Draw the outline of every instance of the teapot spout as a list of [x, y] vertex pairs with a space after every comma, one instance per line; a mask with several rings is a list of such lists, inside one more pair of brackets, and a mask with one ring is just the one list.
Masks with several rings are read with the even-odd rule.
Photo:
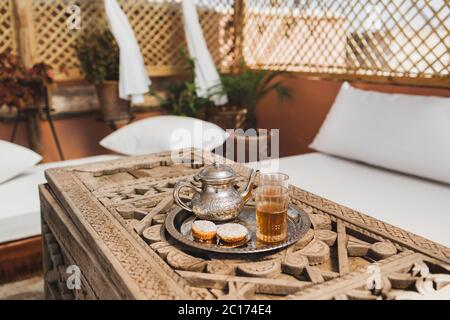
[[240, 195], [244, 203], [245, 203], [251, 198], [255, 180], [256, 176], [259, 171], [260, 170], [256, 170], [256, 171], [252, 169], [249, 179], [245, 188], [241, 193]]

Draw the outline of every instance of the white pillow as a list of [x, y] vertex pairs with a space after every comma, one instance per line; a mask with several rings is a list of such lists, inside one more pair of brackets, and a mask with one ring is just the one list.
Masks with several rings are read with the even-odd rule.
[[325, 121], [310, 148], [322, 152], [426, 178], [450, 184], [450, 98], [399, 94], [392, 94], [361, 90], [351, 87], [348, 83], [344, 83]]
[[24, 147], [2, 140], [0, 140], [0, 184], [30, 169], [42, 160], [41, 156], [33, 151]]
[[100, 145], [115, 152], [127, 155], [139, 155], [192, 147], [210, 151], [222, 145], [229, 135], [220, 127], [212, 123], [189, 117], [175, 116], [157, 116], [138, 121], [119, 129], [106, 137], [100, 142]]

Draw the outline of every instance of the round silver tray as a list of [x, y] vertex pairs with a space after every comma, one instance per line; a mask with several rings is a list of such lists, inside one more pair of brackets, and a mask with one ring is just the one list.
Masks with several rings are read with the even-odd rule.
[[288, 236], [284, 241], [271, 244], [260, 242], [256, 237], [256, 221], [255, 208], [250, 206], [245, 206], [238, 218], [231, 222], [239, 223], [247, 227], [249, 231], [248, 239], [237, 246], [232, 247], [216, 241], [210, 243], [196, 240], [191, 233], [191, 224], [196, 218], [192, 213], [180, 208], [173, 211], [168, 214], [165, 221], [165, 228], [169, 235], [180, 242], [192, 248], [218, 253], [241, 254], [259, 253], [282, 249], [296, 242], [305, 235], [310, 228], [311, 224], [308, 215], [296, 206], [291, 204], [288, 210]]

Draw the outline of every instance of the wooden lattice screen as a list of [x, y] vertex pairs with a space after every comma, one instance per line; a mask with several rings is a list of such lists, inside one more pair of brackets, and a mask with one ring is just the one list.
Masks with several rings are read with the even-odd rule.
[[[242, 60], [250, 67], [283, 70], [322, 77], [404, 83], [435, 86], [450, 86], [450, 2], [445, 0], [197, 0], [197, 6], [208, 45], [214, 59], [221, 71], [227, 71]], [[25, 47], [20, 53], [29, 56], [23, 60], [51, 64], [57, 72], [58, 80], [82, 79], [74, 47], [78, 31], [70, 31], [67, 27], [67, 8], [71, 3], [81, 6], [81, 27], [105, 24], [102, 0], [0, 0], [0, 51]], [[180, 72], [183, 61], [179, 50], [184, 41], [180, 0], [118, 0], [132, 24], [143, 53], [150, 76], [174, 75]], [[26, 15], [22, 12], [17, 13], [21, 28], [20, 32], [14, 30], [12, 3], [21, 10], [29, 11]]]
[[246, 0], [245, 5], [243, 53], [248, 65], [254, 68], [264, 68], [290, 71], [349, 79], [364, 78], [394, 82], [450, 86], [450, 2], [446, 0], [303, 0]]
[[12, 0], [2, 0], [0, 3], [0, 52], [10, 50], [15, 53], [17, 48], [16, 43], [16, 37], [14, 21], [14, 16]]
[[[101, 26], [106, 23], [103, 7], [103, 1], [97, 0], [80, 0], [76, 1], [64, 0], [32, 0], [32, 9], [35, 39], [35, 61], [44, 61], [52, 66], [57, 70], [65, 70], [57, 75], [60, 80], [81, 78], [79, 63], [75, 53], [75, 44], [78, 32], [83, 32], [83, 27]], [[128, 17], [142, 51], [150, 76], [172, 75], [182, 71], [183, 59], [179, 49], [184, 45], [184, 34], [180, 1], [168, 0], [118, 0], [119, 3]], [[233, 63], [234, 30], [233, 17], [233, 3], [225, 0], [201, 0], [198, 7], [201, 24], [210, 50], [215, 61], [220, 67], [222, 71], [227, 71]], [[69, 4], [76, 4], [80, 6], [82, 15], [81, 20], [81, 31], [67, 29], [68, 14], [65, 12]]]
[[81, 16], [81, 22], [80, 26], [92, 26], [91, 22], [97, 19], [100, 25], [104, 23], [103, 17], [100, 13], [99, 7], [99, 3], [95, 1], [83, 1], [55, 0], [50, 1], [46, 0], [32, 0], [32, 5], [31, 9], [33, 24], [33, 39], [34, 53], [33, 62], [44, 62], [52, 66], [56, 72], [56, 76], [61, 80], [70, 79], [77, 79], [82, 77], [79, 67], [79, 61], [76, 55], [75, 47], [78, 31], [74, 30], [70, 30], [67, 26], [67, 22], [70, 17], [67, 11], [68, 6], [73, 3], [79, 5]]

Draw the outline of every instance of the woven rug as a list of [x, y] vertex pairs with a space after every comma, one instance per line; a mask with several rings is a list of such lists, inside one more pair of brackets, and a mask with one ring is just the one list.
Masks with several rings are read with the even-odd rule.
[[43, 278], [40, 276], [16, 282], [8, 283], [0, 286], [0, 300], [40, 300], [44, 299]]

